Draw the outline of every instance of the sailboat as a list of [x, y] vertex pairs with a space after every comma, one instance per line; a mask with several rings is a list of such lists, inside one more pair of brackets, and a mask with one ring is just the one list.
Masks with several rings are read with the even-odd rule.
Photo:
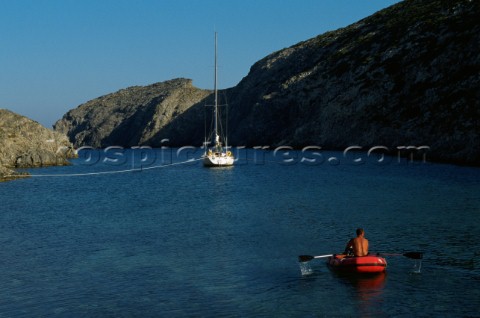
[[[234, 162], [234, 156], [228, 149], [226, 134], [223, 138], [220, 136], [221, 118], [219, 111], [217, 84], [217, 34], [215, 31], [215, 55], [214, 78], [214, 93], [213, 122], [214, 126], [210, 136], [205, 135], [205, 151], [203, 161], [204, 166], [211, 167], [232, 166]], [[214, 137], [214, 144], [210, 147], [206, 146], [211, 143], [207, 139]], [[222, 145], [224, 141], [226, 145]]]

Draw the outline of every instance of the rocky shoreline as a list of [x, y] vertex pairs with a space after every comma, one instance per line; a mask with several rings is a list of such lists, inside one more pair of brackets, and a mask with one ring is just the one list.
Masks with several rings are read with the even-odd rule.
[[65, 165], [69, 165], [68, 159], [75, 157], [73, 146], [65, 135], [48, 129], [39, 124], [39, 123], [25, 117], [4, 109], [0, 109], [0, 181], [7, 181], [28, 176], [27, 172], [19, 172], [14, 169]]
[[[228, 132], [230, 145], [242, 147], [269, 146], [271, 150], [281, 145], [301, 149], [307, 146], [317, 146], [324, 150], [344, 150], [352, 147], [388, 149], [384, 154], [391, 154], [403, 149], [427, 149], [428, 161], [475, 166], [480, 166], [480, 47], [480, 25], [477, 18], [480, 14], [480, 1], [412, 0], [401, 2], [342, 29], [328, 32], [273, 53], [255, 63], [247, 75], [236, 86], [219, 92], [219, 97], [228, 96]], [[56, 122], [52, 131], [25, 117], [0, 109], [0, 180], [21, 177], [13, 169], [68, 164], [68, 158], [74, 156], [73, 147], [90, 146], [96, 148], [115, 146], [130, 147], [139, 146], [162, 147], [200, 146], [204, 140], [205, 106], [213, 103], [212, 91], [194, 87], [190, 79], [180, 78], [145, 86], [129, 87], [87, 102], [68, 112]], [[422, 156], [424, 150], [411, 155]]]
[[[352, 146], [360, 146], [365, 149], [380, 146], [395, 150], [399, 147], [429, 147], [428, 154], [431, 161], [480, 166], [480, 48], [479, 1], [459, 0], [412, 0], [403, 1], [342, 29], [329, 32], [270, 54], [253, 65], [248, 74], [235, 87], [219, 92], [219, 96], [228, 96], [229, 112], [228, 120], [229, 144], [248, 147], [268, 145], [272, 148], [287, 145], [297, 149], [315, 144], [325, 150], [343, 150]], [[76, 147], [141, 146], [161, 147], [167, 138], [171, 147], [190, 145], [200, 146], [203, 141], [205, 105], [211, 104], [211, 92], [194, 87], [189, 79], [177, 79], [142, 87], [130, 87], [90, 101], [70, 111], [54, 125], [54, 129], [69, 136]]]

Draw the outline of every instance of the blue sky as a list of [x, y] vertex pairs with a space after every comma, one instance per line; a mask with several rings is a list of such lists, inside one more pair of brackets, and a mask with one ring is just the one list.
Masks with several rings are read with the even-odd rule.
[[172, 0], [0, 0], [0, 108], [6, 108], [35, 120], [49, 128], [69, 110], [92, 99], [130, 86], [146, 85], [179, 77], [191, 78], [195, 86], [202, 88], [213, 88], [213, 31], [218, 31], [219, 69], [219, 88], [233, 87], [244, 77], [255, 62], [273, 52], [326, 32], [346, 26], [400, 1], [397, 0]]

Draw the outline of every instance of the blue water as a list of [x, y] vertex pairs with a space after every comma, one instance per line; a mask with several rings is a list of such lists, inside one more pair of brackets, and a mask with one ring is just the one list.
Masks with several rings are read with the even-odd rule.
[[[178, 164], [198, 154], [191, 153], [161, 162], [148, 162], [142, 171], [105, 174], [71, 175], [77, 174], [138, 168], [140, 164], [127, 160], [115, 163], [99, 161], [89, 165], [84, 158], [73, 160], [73, 166], [32, 169], [33, 177], [0, 184], [0, 317], [178, 317], [182, 316], [261, 317], [334, 317], [338, 316], [403, 317], [478, 316], [480, 301], [480, 169], [450, 165], [422, 163], [356, 164], [324, 161], [320, 164], [280, 163], [270, 151], [260, 155], [248, 153], [232, 168], [210, 169], [202, 167], [199, 161]], [[425, 251], [420, 273], [414, 273], [415, 261], [399, 255], [388, 257], [387, 275], [368, 279], [339, 276], [328, 269], [322, 259], [310, 261], [311, 275], [302, 275], [297, 259], [300, 254], [319, 255], [340, 252], [357, 227], [364, 227], [372, 251], [395, 253], [410, 251]], [[339, 158], [341, 154], [332, 152], [325, 155]]]

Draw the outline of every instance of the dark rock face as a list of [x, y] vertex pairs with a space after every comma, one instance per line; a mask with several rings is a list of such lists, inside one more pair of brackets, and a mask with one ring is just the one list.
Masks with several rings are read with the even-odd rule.
[[13, 171], [14, 168], [22, 168], [46, 166], [61, 165], [68, 165], [67, 159], [74, 157], [73, 146], [65, 135], [50, 130], [42, 126], [38, 123], [27, 118], [4, 109], [0, 109], [0, 181], [14, 178], [20, 174]]
[[[313, 145], [328, 149], [343, 149], [356, 144], [366, 150], [374, 146], [384, 146], [392, 150], [404, 146], [429, 146], [428, 156], [430, 160], [480, 165], [479, 131], [480, 115], [480, 22], [480, 2], [468, 0], [406, 0], [345, 28], [330, 32], [271, 54], [253, 65], [248, 75], [235, 87], [225, 91], [230, 104], [229, 121], [229, 144], [248, 146], [268, 146], [289, 145], [297, 148]], [[141, 88], [131, 88], [91, 101], [68, 113], [54, 126], [57, 130], [67, 133], [76, 145], [100, 146], [145, 144], [158, 147], [160, 139], [167, 138], [174, 141], [173, 145], [200, 144], [203, 137], [203, 109], [208, 92], [188, 86], [189, 80], [175, 80]], [[189, 94], [181, 91], [178, 86], [188, 87]], [[108, 97], [116, 102], [107, 104]]]
[[346, 28], [325, 34], [272, 54], [253, 65], [249, 74], [232, 92], [231, 99], [235, 108], [231, 140], [241, 144], [253, 145], [260, 142], [269, 145], [287, 144], [296, 146], [317, 145], [327, 148], [344, 149], [352, 144], [367, 147], [383, 145], [393, 149], [399, 146], [426, 145], [431, 148], [429, 156], [434, 159], [473, 164], [480, 164], [479, 135], [480, 109], [480, 24], [477, 19], [480, 14], [479, 1], [404, 1]]

